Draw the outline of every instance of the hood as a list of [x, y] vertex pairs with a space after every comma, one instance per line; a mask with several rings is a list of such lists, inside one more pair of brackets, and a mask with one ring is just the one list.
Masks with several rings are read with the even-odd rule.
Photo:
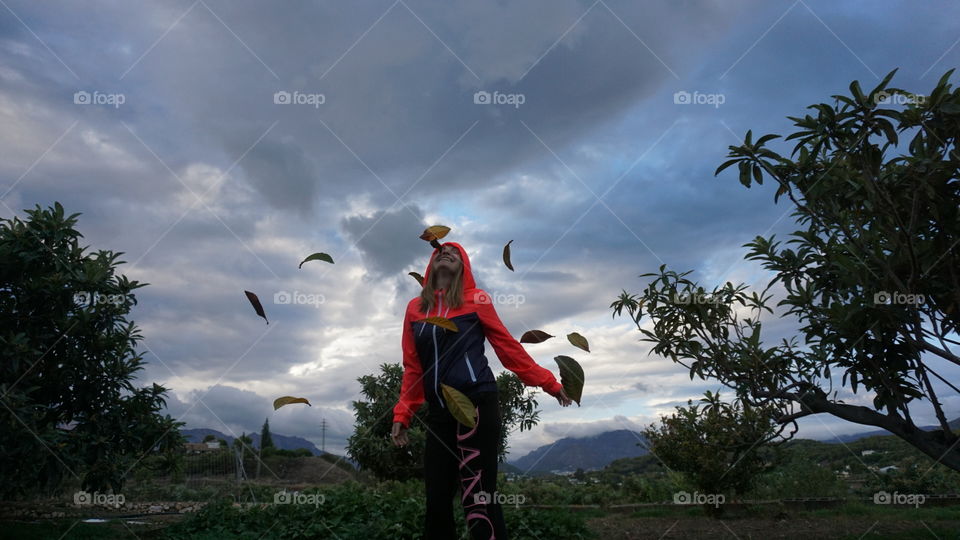
[[[465, 249], [459, 244], [455, 242], [444, 242], [441, 246], [451, 245], [455, 247], [459, 250], [463, 267], [463, 283], [464, 291], [476, 288], [475, 282], [472, 273], [470, 260]], [[429, 282], [430, 270], [435, 257], [437, 256], [440, 250], [435, 248], [432, 253], [423, 276], [425, 284]]]

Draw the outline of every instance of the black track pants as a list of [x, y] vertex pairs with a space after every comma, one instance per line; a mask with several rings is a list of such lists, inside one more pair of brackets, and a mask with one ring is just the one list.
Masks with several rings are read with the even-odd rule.
[[477, 426], [471, 429], [458, 423], [446, 408], [430, 405], [427, 417], [427, 433], [424, 463], [426, 494], [425, 540], [457, 540], [461, 535], [456, 532], [453, 516], [453, 497], [458, 494], [464, 511], [467, 525], [474, 540], [506, 540], [507, 536], [501, 507], [496, 498], [497, 463], [501, 426], [497, 392], [481, 393], [474, 401], [478, 416]]

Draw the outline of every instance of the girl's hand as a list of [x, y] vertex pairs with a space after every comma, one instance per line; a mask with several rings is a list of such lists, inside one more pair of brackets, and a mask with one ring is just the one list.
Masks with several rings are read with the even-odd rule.
[[565, 407], [571, 405], [573, 401], [569, 398], [563, 389], [561, 388], [559, 395], [553, 396], [557, 398], [561, 406]]
[[391, 438], [395, 446], [402, 447], [409, 443], [407, 432], [407, 428], [405, 428], [401, 422], [395, 422], [392, 427]]

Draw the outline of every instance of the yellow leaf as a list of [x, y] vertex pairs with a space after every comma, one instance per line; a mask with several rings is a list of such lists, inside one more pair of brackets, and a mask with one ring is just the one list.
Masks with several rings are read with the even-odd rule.
[[303, 403], [312, 406], [307, 399], [300, 397], [285, 396], [276, 399], [273, 404], [275, 410], [276, 410], [286, 405], [296, 403]]
[[450, 228], [442, 225], [436, 225], [427, 228], [420, 236], [420, 238], [428, 242], [430, 242], [444, 238], [450, 231]]
[[449, 409], [452, 415], [456, 420], [465, 426], [472, 429], [476, 426], [476, 408], [469, 398], [464, 394], [452, 387], [441, 383], [442, 392]]
[[458, 332], [458, 329], [455, 323], [448, 319], [444, 317], [430, 317], [414, 321], [417, 322], [422, 322], [432, 324], [446, 329], [454, 332]]

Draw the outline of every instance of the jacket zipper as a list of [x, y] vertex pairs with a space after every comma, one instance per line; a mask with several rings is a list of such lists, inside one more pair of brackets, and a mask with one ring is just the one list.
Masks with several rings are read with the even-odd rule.
[[[440, 395], [438, 384], [439, 365], [438, 364], [438, 345], [436, 339], [436, 325], [432, 325], [432, 336], [434, 344], [435, 354], [435, 363], [434, 367], [435, 383], [435, 393], [441, 406], [445, 408], [445, 405]], [[437, 316], [440, 316], [440, 312], [442, 308], [442, 295], [438, 295], [438, 301]]]
[[465, 351], [464, 359], [465, 357], [465, 362], [469, 371], [469, 372], [472, 382], [476, 382], [476, 378], [470, 362], [468, 356], [468, 355]]

